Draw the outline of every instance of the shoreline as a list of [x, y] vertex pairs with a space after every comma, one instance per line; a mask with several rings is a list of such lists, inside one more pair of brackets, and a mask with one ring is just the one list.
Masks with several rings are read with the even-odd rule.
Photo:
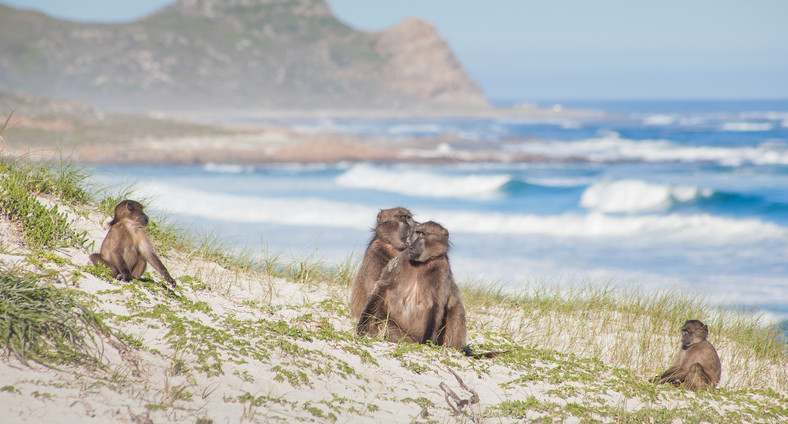
[[193, 120], [197, 119], [201, 121], [219, 118], [215, 123], [220, 123], [224, 118], [231, 121], [244, 120], [281, 119], [316, 119], [320, 118], [368, 120], [381, 119], [533, 119], [602, 119], [613, 115], [600, 110], [569, 109], [557, 104], [549, 108], [544, 108], [531, 105], [508, 107], [468, 108], [426, 108], [420, 107], [393, 109], [346, 109], [340, 108], [320, 109], [224, 109], [202, 111], [198, 110], [190, 111], [153, 111], [146, 113], [151, 116]]
[[[253, 165], [299, 163], [303, 164], [348, 162], [438, 164], [484, 162], [488, 163], [567, 162], [576, 162], [582, 159], [500, 151], [496, 148], [499, 143], [475, 144], [455, 135], [443, 135], [432, 137], [413, 137], [400, 139], [329, 132], [301, 132], [289, 128], [265, 125], [253, 127], [226, 127], [226, 134], [162, 137], [152, 136], [136, 137], [123, 142], [107, 143], [80, 143], [69, 147], [67, 153], [79, 162], [101, 165], [135, 165], [148, 164], [155, 165], [228, 164]], [[59, 152], [63, 152], [65, 146], [48, 146], [16, 147], [17, 143], [8, 143], [1, 153], [14, 156], [57, 157]], [[514, 140], [511, 142], [528, 142], [529, 140]]]
[[[94, 164], [142, 164], [175, 165], [218, 163], [235, 164], [362, 162], [393, 163], [417, 163], [518, 162], [543, 161], [566, 162], [574, 159], [496, 151], [495, 145], [477, 145], [458, 134], [402, 138], [349, 134], [327, 130], [299, 131], [286, 122], [291, 120], [351, 119], [356, 120], [403, 119], [411, 120], [452, 119], [510, 119], [561, 124], [565, 120], [594, 120], [612, 118], [603, 112], [565, 109], [545, 109], [528, 106], [519, 108], [393, 110], [389, 109], [275, 110], [235, 110], [195, 112], [151, 112], [133, 115], [110, 114], [89, 110], [66, 116], [38, 116], [22, 110], [15, 112], [9, 122], [2, 153], [16, 156], [33, 155], [44, 157], [65, 152], [84, 162]], [[284, 122], [259, 122], [267, 120]]]

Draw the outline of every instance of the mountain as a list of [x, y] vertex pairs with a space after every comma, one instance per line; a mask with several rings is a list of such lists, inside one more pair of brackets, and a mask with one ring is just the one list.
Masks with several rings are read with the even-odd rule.
[[371, 33], [354, 30], [335, 18], [325, 0], [180, 0], [175, 4], [136, 21], [118, 24], [79, 23], [55, 19], [38, 12], [20, 10], [0, 5], [0, 89], [76, 100], [104, 109], [118, 111], [155, 110], [210, 110], [244, 108], [366, 108], [435, 107], [474, 108], [487, 106], [482, 90], [467, 74], [446, 43], [430, 24], [413, 18], [382, 32]]

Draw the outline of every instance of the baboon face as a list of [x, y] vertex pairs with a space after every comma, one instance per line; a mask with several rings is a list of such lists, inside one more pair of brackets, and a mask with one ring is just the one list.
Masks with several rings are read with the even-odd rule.
[[148, 222], [148, 217], [143, 211], [143, 206], [138, 202], [131, 200], [123, 200], [115, 207], [113, 221], [109, 224], [111, 225], [118, 222], [121, 218], [129, 218], [135, 221], [142, 226], [147, 226]]
[[425, 262], [433, 258], [446, 254], [449, 247], [449, 234], [447, 230], [439, 224], [431, 221], [418, 225], [414, 230], [409, 240], [409, 244], [407, 248], [409, 259], [416, 262]]
[[683, 347], [688, 347], [707, 339], [708, 327], [700, 321], [696, 320], [687, 320], [681, 329], [682, 343]]
[[399, 250], [403, 250], [407, 245], [407, 241], [416, 225], [413, 219], [410, 211], [404, 208], [399, 207], [394, 209], [381, 210], [378, 215], [377, 220], [376, 235]]

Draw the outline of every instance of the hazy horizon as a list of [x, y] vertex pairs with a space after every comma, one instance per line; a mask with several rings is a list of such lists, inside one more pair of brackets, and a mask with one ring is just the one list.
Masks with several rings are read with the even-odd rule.
[[[410, 0], [382, 3], [357, 0], [327, 0], [335, 15], [353, 28], [366, 31], [381, 31], [408, 17], [418, 17], [433, 24], [474, 80], [480, 84], [489, 100], [499, 102], [734, 100], [788, 100], [788, 27], [783, 23], [788, 14], [788, 3], [777, 0], [759, 0], [748, 2], [702, 0], [690, 3], [673, 0], [646, 4], [616, 0], [604, 0], [592, 3], [576, 0], [546, 3], [494, 0], [484, 3], [457, 3], [444, 0], [425, 2]], [[5, 5], [42, 11], [57, 18], [86, 22], [120, 22], [134, 20], [172, 4], [175, 0], [143, 0], [136, 2], [110, 3], [100, 0], [0, 0]]]

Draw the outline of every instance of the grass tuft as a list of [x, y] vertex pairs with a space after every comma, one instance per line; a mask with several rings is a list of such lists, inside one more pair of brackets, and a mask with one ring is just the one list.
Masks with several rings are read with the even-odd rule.
[[57, 205], [48, 208], [40, 203], [37, 196], [44, 194], [51, 195], [75, 204], [83, 204], [92, 197], [80, 186], [86, 177], [84, 171], [64, 161], [58, 166], [51, 166], [20, 159], [0, 158], [0, 212], [11, 221], [18, 224], [27, 243], [33, 247], [51, 247], [60, 245], [83, 246], [88, 242], [87, 232], [77, 232], [72, 229], [65, 214], [60, 212]]
[[51, 162], [44, 162], [36, 161], [25, 158], [10, 158], [6, 157], [0, 158], [0, 173], [4, 174], [6, 178], [10, 177], [26, 191], [33, 195], [50, 195], [56, 197], [60, 200], [72, 205], [85, 205], [93, 201], [93, 196], [85, 187], [89, 174], [87, 170], [69, 158], [61, 156]]
[[102, 352], [100, 339], [96, 336], [110, 334], [101, 321], [93, 311], [67, 291], [49, 286], [39, 286], [35, 275], [18, 275], [14, 271], [0, 270], [0, 324], [1, 346], [9, 355], [13, 354], [17, 359], [26, 364], [31, 360], [46, 366], [71, 363], [90, 364], [100, 364]]

